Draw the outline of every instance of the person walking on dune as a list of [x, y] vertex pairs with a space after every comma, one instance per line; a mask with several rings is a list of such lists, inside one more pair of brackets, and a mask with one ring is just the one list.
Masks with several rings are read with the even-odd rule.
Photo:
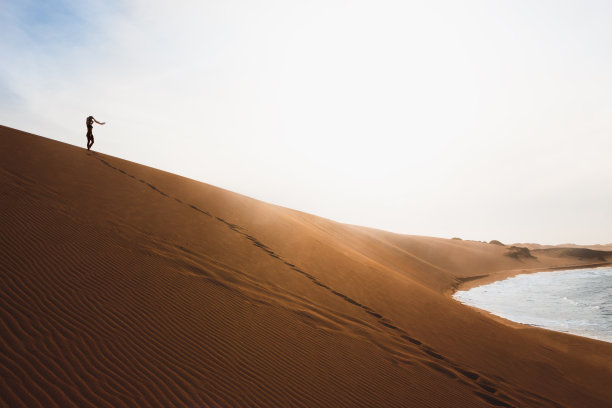
[[103, 125], [106, 123], [104, 122], [98, 122], [93, 116], [89, 116], [86, 120], [87, 132], [87, 150], [90, 150], [91, 147], [94, 143], [94, 139], [92, 131], [94, 122], [98, 124]]

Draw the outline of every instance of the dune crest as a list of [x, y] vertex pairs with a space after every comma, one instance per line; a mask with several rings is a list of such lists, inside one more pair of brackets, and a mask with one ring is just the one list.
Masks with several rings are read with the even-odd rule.
[[400, 406], [431, 407], [606, 406], [612, 399], [612, 344], [531, 328], [512, 327], [453, 301], [450, 294], [457, 286], [524, 271], [611, 262], [612, 258], [606, 251], [531, 250], [532, 257], [510, 257], [504, 245], [403, 235], [344, 224], [262, 202], [203, 183], [5, 127], [0, 127], [0, 192], [2, 196], [0, 262], [2, 266], [2, 387], [1, 406], [113, 407], [202, 406]]

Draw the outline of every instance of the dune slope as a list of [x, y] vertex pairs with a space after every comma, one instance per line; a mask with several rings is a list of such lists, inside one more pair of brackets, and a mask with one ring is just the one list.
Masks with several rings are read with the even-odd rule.
[[[508, 272], [594, 263], [593, 259], [573, 256], [571, 251], [539, 254], [533, 258], [511, 258], [506, 247], [484, 243], [401, 235], [336, 222], [262, 202], [189, 179], [5, 127], [0, 127], [0, 274], [1, 360], [0, 406], [86, 407], [229, 406], [353, 406], [476, 407], [480, 406], [605, 407], [612, 401], [612, 344], [531, 328], [513, 327], [453, 301], [449, 293], [464, 281]], [[595, 259], [602, 263], [612, 260], [605, 252]]]

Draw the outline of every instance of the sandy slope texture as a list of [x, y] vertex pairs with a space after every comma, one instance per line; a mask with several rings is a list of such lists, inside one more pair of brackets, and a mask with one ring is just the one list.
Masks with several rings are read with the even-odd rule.
[[400, 235], [336, 222], [272, 205], [176, 175], [0, 126], [0, 227], [1, 405], [54, 407], [269, 406], [476, 407], [480, 406], [605, 407], [612, 401], [612, 344], [531, 328], [513, 328], [456, 302], [449, 296], [453, 288], [474, 278], [522, 270], [584, 264], [590, 261], [559, 253], [528, 258], [509, 258], [506, 247], [482, 243]]

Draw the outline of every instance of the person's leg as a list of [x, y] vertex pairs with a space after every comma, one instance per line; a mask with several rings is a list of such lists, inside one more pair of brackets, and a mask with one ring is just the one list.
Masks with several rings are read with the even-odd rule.
[[94, 140], [93, 135], [89, 135], [88, 138], [87, 149], [90, 150], [94, 143]]

